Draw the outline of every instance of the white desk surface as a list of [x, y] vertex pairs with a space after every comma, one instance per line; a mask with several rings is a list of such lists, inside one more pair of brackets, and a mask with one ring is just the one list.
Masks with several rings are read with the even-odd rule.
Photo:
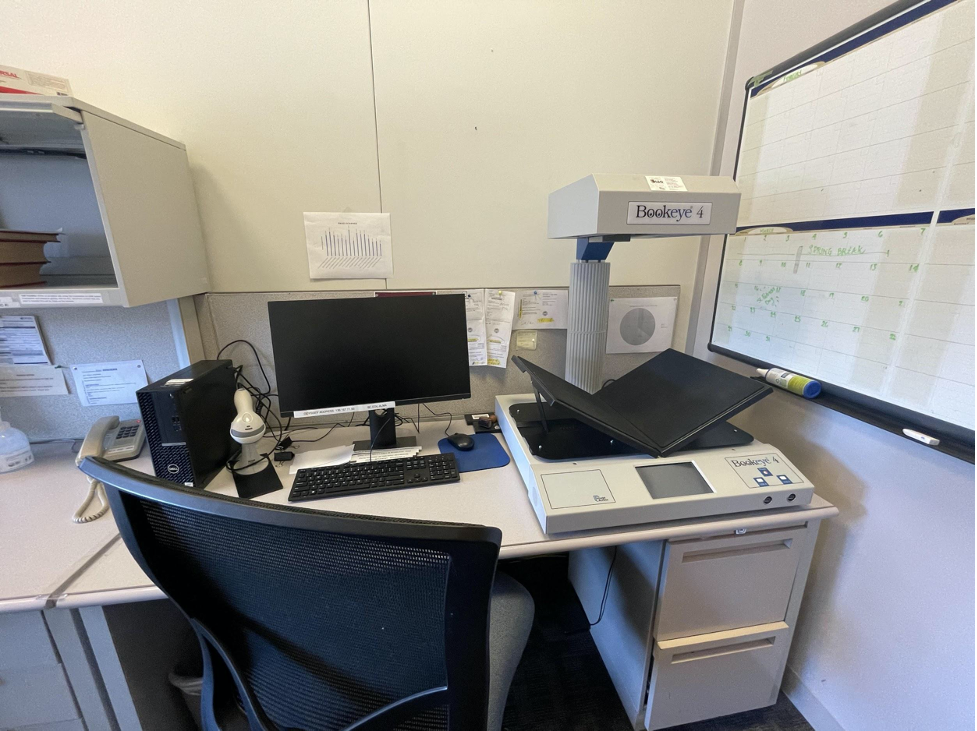
[[[803, 520], [830, 518], [838, 513], [835, 507], [815, 495], [811, 505], [783, 510], [758, 511], [706, 519], [675, 521], [607, 530], [575, 532], [550, 536], [543, 533], [531, 508], [524, 484], [512, 461], [506, 467], [462, 474], [460, 483], [333, 498], [296, 504], [300, 507], [372, 515], [479, 524], [499, 527], [503, 532], [500, 558], [510, 558], [639, 541], [684, 538], [729, 532], [742, 528], [753, 530]], [[60, 608], [156, 599], [164, 595], [149, 581], [119, 539], [62, 591], [52, 598]], [[297, 444], [295, 450], [309, 450], [345, 444], [369, 436], [366, 427], [337, 428], [326, 438], [315, 444]], [[437, 441], [444, 436], [445, 420], [423, 422], [418, 439], [423, 454], [437, 452]], [[292, 478], [285, 464], [278, 471], [285, 488], [257, 500], [285, 505]], [[206, 489], [228, 495], [236, 495], [231, 475], [224, 471]], [[293, 434], [296, 439], [310, 439], [321, 435], [322, 431], [304, 431]], [[450, 432], [471, 430], [462, 421], [455, 419]], [[405, 437], [411, 427], [406, 424], [397, 431]], [[508, 451], [503, 439], [498, 435], [499, 440]]]
[[[35, 462], [26, 468], [0, 475], [0, 612], [44, 608], [51, 594], [61, 588], [119, 534], [110, 514], [88, 524], [73, 524], [71, 517], [84, 499], [88, 490], [87, 478], [77, 469], [71, 441], [32, 445]], [[137, 469], [152, 470], [147, 450], [140, 458], [127, 463]]]

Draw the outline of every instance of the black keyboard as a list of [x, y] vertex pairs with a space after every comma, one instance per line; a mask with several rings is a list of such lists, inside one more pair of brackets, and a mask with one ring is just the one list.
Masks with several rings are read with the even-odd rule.
[[302, 469], [297, 471], [288, 500], [292, 502], [320, 499], [334, 496], [458, 482], [459, 476], [454, 454], [420, 455], [412, 458], [347, 464], [332, 466]]

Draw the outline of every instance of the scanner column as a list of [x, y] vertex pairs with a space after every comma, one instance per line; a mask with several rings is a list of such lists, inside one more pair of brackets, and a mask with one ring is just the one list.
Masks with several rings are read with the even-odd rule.
[[610, 263], [602, 260], [581, 260], [571, 264], [569, 299], [565, 380], [592, 394], [601, 388], [603, 360], [606, 348], [608, 314]]

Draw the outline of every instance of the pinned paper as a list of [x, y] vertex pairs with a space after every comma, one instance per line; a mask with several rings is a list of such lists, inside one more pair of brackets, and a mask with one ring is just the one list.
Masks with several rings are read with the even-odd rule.
[[610, 354], [617, 353], [639, 353], [664, 351], [671, 346], [678, 297], [659, 297], [657, 298], [612, 298], [609, 303], [608, 331], [606, 352]]
[[485, 301], [485, 323], [487, 347], [487, 364], [495, 367], [506, 368], [512, 328], [512, 320], [515, 308], [515, 292], [500, 290], [486, 290]]
[[58, 366], [42, 364], [43, 365], [22, 365], [0, 366], [0, 397], [21, 397], [67, 395], [68, 391], [63, 371]]
[[137, 403], [136, 390], [147, 385], [148, 381], [142, 360], [72, 365], [71, 368], [80, 402], [85, 406], [128, 404]]
[[568, 313], [568, 290], [543, 289], [539, 290], [533, 290], [523, 290], [517, 293], [517, 299], [518, 303], [513, 330], [567, 329]]
[[390, 220], [390, 213], [314, 213], [306, 212], [304, 216], [308, 260], [311, 279], [369, 279], [390, 277], [393, 273]]
[[46, 350], [35, 316], [6, 315], [0, 317], [0, 364], [19, 365], [50, 365], [51, 361]]
[[516, 333], [516, 349], [536, 351], [537, 345], [538, 334], [536, 330], [521, 330]]

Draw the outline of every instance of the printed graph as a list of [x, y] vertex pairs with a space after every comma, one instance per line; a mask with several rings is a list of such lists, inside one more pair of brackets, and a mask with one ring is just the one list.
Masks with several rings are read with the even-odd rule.
[[393, 275], [393, 264], [390, 222], [390, 215], [385, 213], [307, 213], [304, 218], [310, 277], [314, 279], [354, 279], [387, 278]]
[[370, 234], [353, 227], [349, 227], [342, 230], [330, 230], [322, 233], [320, 239], [323, 258], [318, 267], [321, 270], [358, 268], [371, 270], [383, 261], [385, 248], [389, 243], [389, 238]]

